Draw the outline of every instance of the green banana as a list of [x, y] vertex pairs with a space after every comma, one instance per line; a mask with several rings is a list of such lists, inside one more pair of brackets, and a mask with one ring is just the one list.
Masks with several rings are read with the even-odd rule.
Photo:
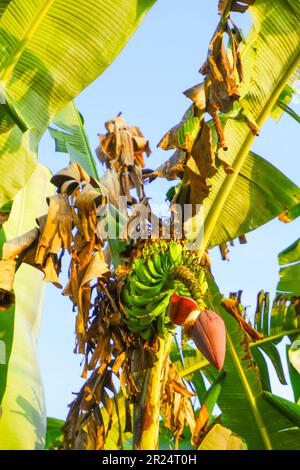
[[157, 272], [161, 274], [164, 274], [164, 270], [162, 266], [162, 264], [161, 255], [159, 253], [155, 253], [152, 258], [153, 260], [154, 265]]
[[168, 290], [160, 293], [149, 303], [149, 299], [146, 307], [146, 309], [148, 313], [150, 313], [155, 309], [158, 304], [162, 303], [169, 302], [170, 297], [173, 292]]
[[170, 241], [169, 252], [170, 258], [171, 260], [174, 264], [177, 263], [179, 264], [179, 262], [182, 256], [182, 252], [183, 248], [182, 245], [173, 241], [171, 243]]
[[139, 319], [139, 323], [141, 327], [149, 326], [154, 320], [154, 318], [147, 316], [144, 317]]
[[153, 259], [152, 258], [148, 258], [147, 261], [147, 267], [150, 273], [154, 278], [161, 279], [162, 277], [161, 273], [158, 273], [154, 265]]
[[159, 294], [163, 288], [164, 282], [162, 281], [156, 284], [150, 286], [142, 283], [139, 281], [134, 277], [133, 278], [129, 278], [129, 283], [132, 288], [136, 294], [146, 295], [151, 297], [151, 296]]
[[158, 333], [161, 338], [165, 338], [166, 335], [168, 331], [165, 324], [164, 320], [164, 316], [161, 315], [158, 319], [157, 324]]
[[130, 318], [137, 319], [141, 316], [143, 316], [143, 312], [144, 308], [142, 307], [126, 306], [126, 312]]
[[130, 271], [124, 281], [121, 297], [124, 307], [129, 317], [125, 321], [129, 329], [140, 336], [143, 340], [148, 340], [156, 332], [162, 337], [175, 328], [174, 324], [170, 322], [167, 312], [170, 298], [175, 290], [180, 295], [194, 298], [197, 302], [201, 301], [207, 289], [207, 284], [204, 271], [196, 252], [187, 251], [181, 242], [160, 240], [155, 242], [148, 242], [142, 250], [141, 254], [134, 259]]
[[168, 306], [169, 302], [170, 296], [167, 296], [165, 300], [158, 303], [159, 304], [155, 306], [152, 304], [149, 304], [149, 306], [147, 308], [148, 313], [150, 317], [157, 317], [165, 312]]
[[140, 260], [137, 270], [137, 276], [140, 282], [141, 281], [143, 283], [150, 283], [150, 284], [157, 281], [157, 279], [152, 276], [148, 270], [143, 260]]

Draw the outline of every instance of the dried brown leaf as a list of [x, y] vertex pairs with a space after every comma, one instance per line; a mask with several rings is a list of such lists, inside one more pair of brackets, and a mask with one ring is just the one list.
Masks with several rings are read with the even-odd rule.
[[263, 339], [263, 335], [257, 331], [246, 321], [245, 321], [241, 315], [240, 310], [240, 305], [238, 301], [234, 299], [223, 299], [222, 304], [222, 305], [226, 311], [232, 315], [238, 322], [239, 323], [241, 328], [249, 335], [252, 341], [258, 341], [262, 339]]
[[215, 164], [215, 153], [213, 148], [212, 137], [212, 132], [210, 127], [207, 123], [203, 122], [201, 131], [200, 136], [196, 141], [192, 149], [191, 155], [195, 162], [201, 176], [205, 178], [210, 178], [215, 175], [218, 171]]
[[3, 250], [2, 259], [8, 259], [15, 260], [18, 256], [28, 248], [38, 239], [39, 233], [38, 229], [34, 227], [34, 229], [12, 240], [6, 242], [3, 246]]
[[36, 264], [45, 265], [49, 254], [57, 254], [61, 248], [71, 250], [72, 230], [72, 216], [68, 198], [66, 195], [59, 194], [48, 199], [49, 209], [45, 225], [42, 232], [39, 242], [36, 255]]
[[[52, 177], [51, 182], [53, 184], [57, 187], [60, 192], [63, 184], [71, 181], [74, 186], [74, 188], [78, 187], [80, 182], [90, 182], [90, 177], [80, 165], [76, 163], [71, 163], [69, 166], [60, 171]], [[69, 186], [64, 186], [65, 190]], [[76, 187], [76, 182], [78, 183]]]
[[108, 275], [109, 275], [110, 271], [109, 268], [105, 262], [104, 259], [102, 252], [96, 251], [93, 256], [92, 256], [89, 264], [85, 271], [83, 279], [81, 283], [81, 287], [83, 287], [94, 279], [100, 279]]
[[196, 420], [194, 431], [192, 437], [192, 444], [196, 447], [198, 448], [200, 444], [203, 433], [207, 430], [209, 421], [209, 413], [206, 405], [204, 404], [203, 404], [200, 409], [197, 417]]
[[200, 111], [204, 111], [206, 108], [206, 101], [205, 84], [206, 83], [202, 82], [201, 83], [194, 86], [185, 91], [184, 90], [184, 95], [193, 101], [195, 105]]

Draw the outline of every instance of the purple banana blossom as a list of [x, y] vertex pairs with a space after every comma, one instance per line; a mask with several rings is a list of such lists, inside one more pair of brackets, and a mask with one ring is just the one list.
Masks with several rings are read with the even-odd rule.
[[205, 310], [201, 312], [192, 328], [192, 336], [196, 346], [211, 364], [219, 370], [221, 370], [224, 364], [226, 348], [226, 332], [225, 325], [221, 317], [211, 310]]

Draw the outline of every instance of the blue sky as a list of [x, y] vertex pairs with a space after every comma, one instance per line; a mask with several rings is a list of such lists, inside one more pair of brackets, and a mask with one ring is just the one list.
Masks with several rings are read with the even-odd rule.
[[[168, 153], [157, 149], [156, 145], [164, 133], [181, 119], [190, 103], [181, 92], [202, 80], [197, 72], [205, 59], [208, 44], [217, 23], [217, 0], [202, 3], [197, 0], [158, 0], [139, 29], [113, 64], [76, 99], [77, 107], [83, 115], [92, 149], [98, 146], [97, 133], [104, 131], [104, 122], [122, 111], [128, 123], [139, 125], [151, 144], [153, 152], [146, 166], [153, 169], [169, 157]], [[68, 404], [73, 400], [72, 392], [77, 392], [82, 385], [80, 362], [82, 358], [73, 354], [74, 344], [74, 315], [69, 299], [63, 297], [55, 287], [48, 285], [46, 289], [44, 311], [39, 342], [39, 355], [49, 416], [65, 418]], [[213, 272], [223, 294], [242, 289], [244, 304], [250, 306], [249, 312], [254, 312], [257, 292], [262, 288], [273, 293], [278, 279], [277, 253], [299, 237], [300, 227], [299, 220], [287, 225], [276, 220], [249, 234], [247, 245], [237, 245], [230, 250], [230, 262], [221, 261], [218, 249], [212, 250]], [[253, 145], [253, 150], [274, 164], [299, 185], [300, 177], [297, 171], [299, 154], [299, 125], [288, 116], [283, 116], [279, 124], [272, 121], [267, 122]], [[55, 153], [53, 142], [47, 132], [40, 145], [40, 161], [55, 172], [68, 164], [68, 156]], [[170, 183], [160, 180], [146, 188], [148, 196], [157, 204], [163, 200]], [[292, 398], [290, 388], [280, 386], [274, 378], [274, 392]], [[235, 18], [245, 33], [249, 27], [249, 18], [246, 14]], [[294, 110], [300, 114], [300, 98], [293, 103]]]

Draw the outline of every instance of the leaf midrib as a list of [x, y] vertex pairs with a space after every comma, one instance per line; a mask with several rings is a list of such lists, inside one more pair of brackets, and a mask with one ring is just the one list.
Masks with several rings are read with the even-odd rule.
[[74, 102], [72, 102], [72, 105], [76, 114], [78, 121], [80, 134], [85, 147], [92, 167], [94, 172], [94, 177], [99, 180], [99, 176], [97, 170], [94, 159], [92, 154], [90, 145], [88, 141], [87, 135], [83, 127], [79, 113], [76, 107]]
[[258, 429], [260, 433], [265, 446], [265, 450], [272, 450], [272, 446], [269, 438], [268, 433], [263, 420], [256, 403], [256, 399], [252, 392], [252, 391], [244, 371], [242, 367], [238, 356], [234, 347], [234, 345], [229, 335], [227, 333], [227, 344], [229, 348], [239, 376], [241, 380], [244, 389], [248, 398], [254, 418], [257, 424]]

